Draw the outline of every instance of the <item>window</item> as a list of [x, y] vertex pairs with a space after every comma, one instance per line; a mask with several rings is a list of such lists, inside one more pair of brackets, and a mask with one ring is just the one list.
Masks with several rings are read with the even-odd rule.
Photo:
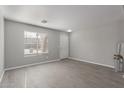
[[24, 32], [24, 54], [25, 56], [30, 55], [36, 55], [46, 53], [48, 53], [48, 38], [46, 33], [33, 32], [25, 31]]

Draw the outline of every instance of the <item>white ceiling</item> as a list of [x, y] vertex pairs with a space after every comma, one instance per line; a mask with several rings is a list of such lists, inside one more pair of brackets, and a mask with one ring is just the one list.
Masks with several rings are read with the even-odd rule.
[[[59, 6], [53, 5], [39, 5], [41, 6], [35, 5], [20, 6], [18, 5], [14, 6], [10, 5], [12, 6], [0, 6], [2, 8], [5, 18], [6, 18], [22, 22], [33, 24], [37, 25], [51, 28], [66, 31], [67, 29], [78, 30], [84, 28], [91, 27], [104, 24], [109, 22], [113, 22], [118, 20], [122, 20], [124, 16], [123, 13], [122, 6], [117, 5], [113, 6], [115, 5], [101, 5], [97, 6], [93, 5], [85, 6], [87, 5], [57, 5]], [[43, 24], [41, 23], [41, 19], [42, 20], [45, 19], [49, 22], [45, 24]]]

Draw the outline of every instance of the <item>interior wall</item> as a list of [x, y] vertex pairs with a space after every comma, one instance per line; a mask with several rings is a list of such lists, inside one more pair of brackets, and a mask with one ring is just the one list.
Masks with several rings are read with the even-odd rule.
[[120, 20], [122, 21], [119, 21], [119, 29], [120, 27], [119, 34], [120, 42], [124, 42], [124, 20]]
[[114, 63], [113, 58], [113, 56], [116, 52], [116, 46], [119, 41], [120, 41], [119, 34], [120, 26], [119, 28], [119, 23], [117, 22], [112, 22], [114, 23], [105, 24], [98, 27], [96, 27], [88, 29], [84, 29], [76, 31], [73, 31], [70, 35], [70, 57], [78, 59], [83, 60], [86, 62], [92, 62], [98, 64], [100, 64], [108, 66], [113, 67]]
[[0, 78], [1, 80], [1, 76], [4, 70], [4, 19], [1, 12], [0, 13]]
[[61, 30], [60, 35], [60, 59], [68, 58], [69, 56], [69, 36], [68, 32], [63, 32], [65, 31], [62, 32]]
[[[46, 61], [59, 59], [59, 53], [60, 37], [59, 39], [60, 32], [58, 31], [49, 30], [47, 29], [35, 26], [22, 23], [11, 21], [6, 19], [5, 22], [5, 68], [7, 68], [19, 66], [30, 64], [32, 64]], [[48, 49], [49, 53], [48, 54], [44, 54], [37, 56], [24, 57], [24, 33], [25, 29], [27, 31], [31, 31], [44, 32], [48, 33]]]

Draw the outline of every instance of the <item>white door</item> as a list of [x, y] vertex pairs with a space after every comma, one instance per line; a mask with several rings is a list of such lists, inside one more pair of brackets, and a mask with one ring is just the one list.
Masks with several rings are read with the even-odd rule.
[[68, 33], [66, 32], [60, 32], [60, 59], [68, 58], [68, 54], [69, 50], [68, 47], [69, 49], [69, 42]]

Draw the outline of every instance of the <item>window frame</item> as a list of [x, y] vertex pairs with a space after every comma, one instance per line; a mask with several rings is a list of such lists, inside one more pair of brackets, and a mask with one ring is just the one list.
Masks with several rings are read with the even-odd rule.
[[[39, 56], [43, 54], [48, 54], [49, 50], [48, 52], [48, 33], [44, 32], [40, 32], [26, 31], [25, 29], [24, 34], [24, 57], [37, 56]], [[36, 40], [37, 38], [36, 43], [36, 47], [37, 47], [36, 49], [36, 53], [32, 54], [25, 54], [25, 48], [26, 50], [25, 45], [28, 44], [26, 45], [33, 44], [31, 45], [35, 44], [35, 43], [25, 43], [25, 32], [27, 32], [36, 33], [37, 35]], [[39, 45], [42, 45], [38, 42], [39, 40], [38, 39], [38, 35], [42, 35], [40, 34], [45, 34], [47, 38], [47, 42], [46, 40], [47, 44], [47, 51], [45, 52], [44, 53], [42, 49], [42, 53], [38, 53], [38, 50], [41, 48], [38, 48]]]

